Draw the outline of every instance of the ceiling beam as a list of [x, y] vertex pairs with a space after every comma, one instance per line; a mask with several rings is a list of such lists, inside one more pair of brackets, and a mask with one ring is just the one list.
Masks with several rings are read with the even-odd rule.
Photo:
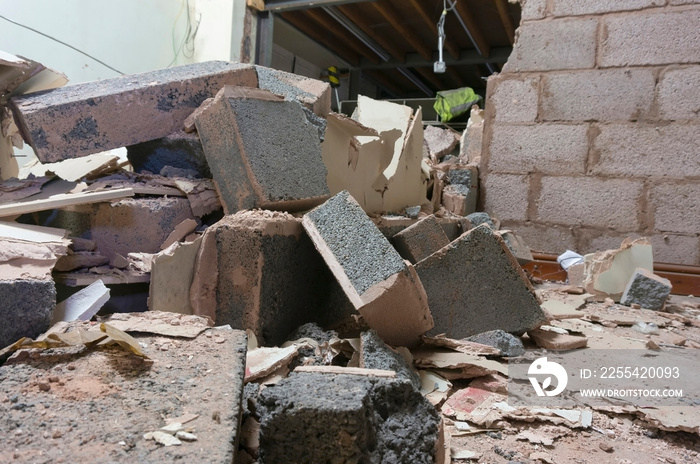
[[324, 7], [323, 10], [366, 46], [383, 61], [388, 61], [392, 56], [378, 44], [361, 29], [338, 9], [333, 7]]
[[[512, 52], [512, 47], [500, 47], [492, 49], [489, 57], [484, 57], [480, 55], [474, 50], [462, 50], [459, 59], [455, 59], [450, 57], [443, 57], [448, 68], [452, 66], [489, 65], [492, 63], [505, 63]], [[404, 61], [395, 60], [391, 60], [382, 63], [374, 64], [363, 58], [361, 60], [359, 67], [363, 69], [387, 69], [405, 66], [410, 68], [421, 67], [432, 67], [434, 62], [437, 58], [437, 52], [431, 58], [427, 60], [417, 53], [408, 53]]]
[[412, 47], [426, 59], [430, 59], [431, 55], [431, 50], [415, 33], [412, 29], [404, 24], [400, 19], [400, 14], [393, 7], [390, 3], [380, 2], [376, 2], [372, 4], [377, 11], [382, 15], [385, 20], [389, 22], [392, 26]]
[[505, 0], [495, 0], [496, 5], [501, 19], [501, 21], [504, 27], [510, 43], [512, 46], [514, 43], [514, 28], [512, 20], [509, 13], [507, 1]]
[[374, 0], [247, 0], [247, 6], [260, 11], [272, 11], [277, 13], [295, 10], [304, 10], [324, 6], [328, 6], [371, 1], [376, 1]]
[[486, 41], [469, 9], [463, 1], [457, 1], [455, 4], [455, 9], [453, 10], [462, 27], [479, 54], [485, 57], [488, 57], [490, 52], [490, 47], [487, 41]]
[[323, 27], [332, 37], [332, 41], [337, 41], [343, 43], [355, 51], [359, 55], [365, 57], [374, 63], [379, 63], [380, 59], [369, 47], [360, 41], [352, 40], [357, 38], [349, 38], [340, 32], [342, 28], [338, 28], [335, 20], [319, 9], [311, 9], [303, 11], [303, 13], [309, 16], [315, 21], [323, 26]]
[[400, 61], [404, 59], [405, 53], [390, 42], [375, 34], [374, 33], [372, 28], [368, 23], [365, 17], [352, 7], [348, 6], [341, 6], [336, 8], [353, 23], [356, 25], [374, 42], [389, 53], [395, 59]]
[[[418, 0], [409, 0], [413, 7], [418, 13], [427, 27], [436, 34], [435, 37], [438, 37], [437, 25], [439, 18], [437, 19], [431, 18], [429, 14], [426, 9], [426, 3]], [[448, 51], [454, 58], [459, 58], [459, 48], [453, 43], [455, 42], [445, 41], [444, 46]]]
[[318, 27], [314, 28], [312, 23], [302, 17], [297, 15], [293, 12], [283, 14], [283, 19], [288, 23], [316, 42], [316, 43], [330, 51], [330, 52], [348, 62], [352, 66], [358, 66], [360, 62], [360, 55], [343, 44], [338, 42], [330, 44], [326, 36], [323, 35]]

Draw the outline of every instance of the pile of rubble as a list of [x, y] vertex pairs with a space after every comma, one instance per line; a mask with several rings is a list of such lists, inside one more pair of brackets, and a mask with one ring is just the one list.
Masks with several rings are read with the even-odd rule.
[[[535, 288], [521, 266], [533, 259], [528, 247], [513, 231], [499, 230], [498, 219], [476, 211], [481, 127], [480, 110], [474, 109], [465, 135], [423, 125], [420, 110], [362, 97], [352, 118], [330, 112], [330, 87], [325, 83], [257, 66], [209, 62], [26, 94], [8, 88], [5, 114], [15, 117], [2, 134], [17, 143], [16, 132], [33, 148], [39, 161], [0, 185], [0, 292], [5, 322], [0, 330], [1, 358], [0, 379], [7, 387], [0, 401], [0, 419], [11, 444], [0, 455], [15, 460], [53, 459], [47, 443], [64, 455], [148, 462], [177, 459], [217, 462], [444, 462], [481, 457], [458, 438], [510, 430], [510, 423], [547, 423], [557, 431], [522, 431], [516, 439], [547, 446], [574, 429], [591, 429], [596, 420], [590, 404], [573, 410], [513, 408], [507, 402], [508, 360], [529, 359], [540, 349], [700, 347], [699, 343], [670, 329], [698, 330], [698, 306], [689, 301], [677, 314], [664, 312], [672, 285], [652, 273], [651, 247], [642, 239], [568, 267], [570, 285]], [[610, 409], [606, 413], [624, 412], [660, 429], [700, 433], [689, 418], [665, 417], [640, 408]], [[636, 326], [639, 321], [658, 330], [633, 339], [597, 329]], [[127, 147], [127, 162], [105, 150]], [[540, 451], [529, 459], [552, 459]]]

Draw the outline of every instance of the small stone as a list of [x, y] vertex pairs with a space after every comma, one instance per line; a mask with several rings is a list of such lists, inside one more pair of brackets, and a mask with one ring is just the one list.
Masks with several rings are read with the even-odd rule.
[[599, 448], [604, 451], [608, 453], [609, 453], [613, 452], [614, 448], [608, 443], [606, 442], [600, 442], [599, 444]]
[[53, 383], [57, 383], [60, 380], [58, 376], [50, 376], [49, 378], [49, 382]]
[[45, 382], [40, 382], [39, 381], [38, 386], [41, 391], [49, 391], [50, 389], [51, 388], [49, 383]]
[[186, 441], [195, 441], [198, 439], [196, 435], [183, 431], [179, 431], [176, 433], [176, 437], [181, 440]]
[[605, 298], [604, 302], [604, 306], [606, 307], [610, 307], [614, 305], [616, 303], [610, 298]]
[[52, 433], [52, 438], [57, 439], [57, 438], [61, 438], [63, 436], [62, 432], [58, 429], [55, 429]]
[[632, 303], [630, 306], [631, 308], [636, 309], [641, 309], [641, 305], [637, 303]]
[[65, 367], [69, 370], [71, 370], [71, 371], [76, 369], [75, 365], [73, 364], [69, 364]]

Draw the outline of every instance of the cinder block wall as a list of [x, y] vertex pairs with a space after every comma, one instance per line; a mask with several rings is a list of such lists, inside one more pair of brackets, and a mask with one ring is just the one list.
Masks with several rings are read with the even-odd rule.
[[502, 220], [504, 226], [518, 231], [533, 249], [557, 254], [568, 248], [583, 253], [618, 247], [624, 237], [650, 236], [656, 262], [700, 265], [700, 0], [522, 0], [522, 19], [513, 53], [500, 75], [489, 78], [485, 111], [485, 129], [482, 156], [482, 207]]

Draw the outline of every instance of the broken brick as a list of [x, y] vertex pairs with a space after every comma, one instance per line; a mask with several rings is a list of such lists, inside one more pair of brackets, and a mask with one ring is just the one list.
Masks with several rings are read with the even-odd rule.
[[68, 86], [53, 90], [24, 95], [11, 99], [11, 106], [22, 136], [32, 146], [40, 162], [53, 162], [68, 158], [73, 158], [164, 137], [181, 129], [184, 121], [205, 99], [214, 95], [225, 85], [257, 86], [257, 76], [253, 67], [249, 65], [219, 61], [211, 61]]
[[621, 304], [629, 306], [632, 304], [638, 304], [643, 308], [655, 310], [662, 310], [669, 296], [672, 289], [672, 285], [670, 281], [642, 268], [636, 268], [627, 285], [620, 300]]
[[375, 330], [386, 343], [395, 346], [405, 346], [417, 343], [420, 336], [433, 326], [424, 290], [412, 266], [405, 262], [349, 193], [345, 190], [334, 196], [325, 203], [304, 215], [303, 220], [304, 227], [350, 300], [368, 325]]
[[312, 126], [307, 123], [300, 105], [296, 102], [287, 101], [264, 90], [225, 86], [216, 96], [213, 102], [195, 118], [196, 126], [226, 214], [232, 214], [239, 210], [257, 208], [293, 211], [305, 210], [323, 202], [329, 195], [326, 179], [326, 169], [321, 158], [320, 142]]
[[499, 329], [513, 333], [520, 333], [545, 323], [545, 316], [524, 273], [501, 239], [486, 224], [471, 230], [429, 257], [416, 264], [416, 270], [428, 296], [428, 301], [435, 323], [435, 328], [431, 330], [431, 334], [445, 333], [449, 338], [462, 338], [491, 330]]
[[408, 260], [414, 264], [430, 255], [444, 246], [450, 243], [450, 241], [434, 215], [430, 215], [420, 220], [393, 236], [392, 241], [396, 249], [403, 258]]

